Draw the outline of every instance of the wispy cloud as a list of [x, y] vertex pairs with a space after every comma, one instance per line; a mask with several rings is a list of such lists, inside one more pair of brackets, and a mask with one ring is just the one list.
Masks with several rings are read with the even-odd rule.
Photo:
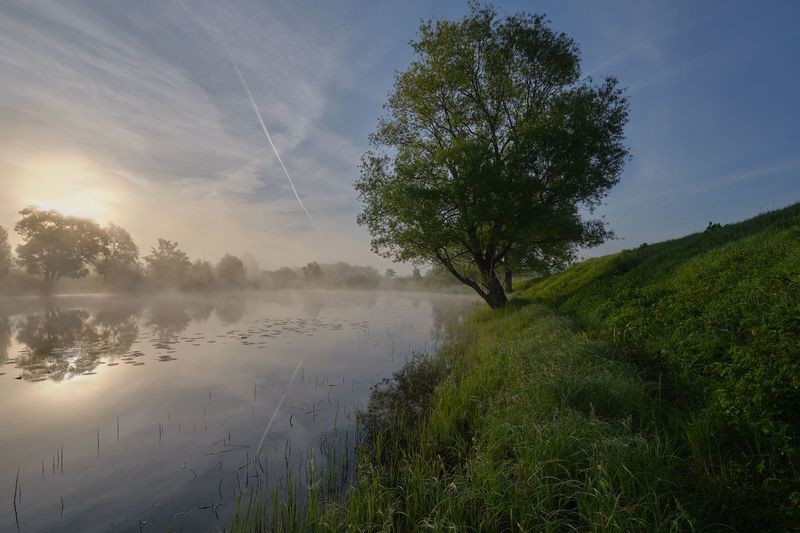
[[[269, 15], [257, 5], [249, 12], [216, 3], [192, 3], [193, 17], [186, 17], [177, 3], [153, 2], [140, 11], [117, 3], [85, 10], [86, 4], [42, 1], [7, 6], [0, 10], [0, 114], [5, 128], [0, 133], [0, 168], [7, 168], [6, 181], [25, 180], [30, 161], [56, 154], [77, 154], [91, 159], [102, 169], [104, 186], [123, 191], [129, 205], [118, 221], [140, 229], [145, 242], [161, 235], [180, 240], [196, 254], [210, 253], [229, 243], [253, 241], [262, 229], [277, 226], [275, 216], [285, 216], [292, 193], [272, 155], [264, 151], [253, 115], [243, 103], [242, 91], [231, 64], [210, 31], [213, 23], [231, 32], [231, 49], [252, 80], [253, 95], [274, 123], [274, 137], [295, 164], [298, 193], [313, 192], [309, 205], [321, 205], [350, 191], [358, 149], [352, 141], [327, 128], [322, 119], [330, 103], [326, 87], [347, 77], [348, 67], [336, 35], [299, 35], [288, 22]], [[193, 230], [197, 218], [212, 212], [225, 218], [232, 234], [210, 243], [208, 234], [198, 238]], [[158, 230], [132, 216], [157, 206], [162, 219]], [[16, 206], [0, 206], [1, 223], [11, 225]]]

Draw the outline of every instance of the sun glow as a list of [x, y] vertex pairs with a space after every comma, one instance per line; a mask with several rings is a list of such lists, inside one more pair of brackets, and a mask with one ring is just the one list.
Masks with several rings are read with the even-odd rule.
[[44, 209], [54, 209], [66, 215], [78, 216], [91, 219], [99, 223], [106, 223], [114, 219], [118, 198], [112, 182], [113, 178], [107, 177], [100, 168], [89, 160], [76, 156], [60, 156], [56, 157], [43, 157], [33, 160], [22, 169], [14, 191], [20, 208], [31, 205]]

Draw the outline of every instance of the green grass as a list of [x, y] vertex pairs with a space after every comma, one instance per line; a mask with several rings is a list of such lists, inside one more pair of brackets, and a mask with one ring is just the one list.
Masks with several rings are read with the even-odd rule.
[[544, 280], [529, 282], [504, 311], [478, 310], [437, 356], [415, 360], [373, 392], [369, 408], [360, 417], [362, 435], [356, 480], [343, 498], [312, 494], [313, 506], [300, 510], [293, 495], [282, 508], [273, 507], [271, 516], [303, 515], [278, 521], [238, 520], [234, 530], [407, 531], [415, 530], [494, 531], [784, 531], [798, 528], [800, 496], [797, 465], [800, 417], [800, 204], [739, 223], [585, 262]]
[[[570, 321], [539, 305], [527, 305], [498, 312], [484, 311], [475, 314], [464, 329], [470, 333], [432, 361], [416, 363], [399, 376], [400, 387], [386, 388], [370, 407], [381, 412], [380, 420], [365, 422], [370, 444], [362, 452], [358, 482], [342, 505], [328, 507], [326, 523], [335, 530], [383, 531], [388, 530], [560, 531], [576, 529], [598, 531], [643, 530], [674, 531], [692, 528], [691, 502], [682, 502], [683, 487], [682, 464], [669, 435], [657, 431], [658, 394], [633, 366], [611, 352], [608, 345], [576, 330]], [[440, 379], [427, 402], [420, 399], [425, 390], [402, 386], [420, 381]], [[425, 417], [408, 417], [408, 399], [427, 405]]]
[[728, 514], [740, 528], [782, 529], [800, 521], [800, 237], [800, 204], [686, 237], [583, 262], [558, 275], [530, 284], [521, 297], [547, 304], [575, 318], [579, 324], [653, 374], [660, 373], [669, 403], [682, 414], [669, 416], [677, 436], [688, 449], [689, 474], [695, 490], [721, 513]]

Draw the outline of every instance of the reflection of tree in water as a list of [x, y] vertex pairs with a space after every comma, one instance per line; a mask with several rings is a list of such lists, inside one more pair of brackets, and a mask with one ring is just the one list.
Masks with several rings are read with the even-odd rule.
[[105, 355], [123, 353], [128, 351], [138, 335], [138, 329], [134, 315], [130, 313], [100, 313], [94, 316], [84, 310], [74, 310], [60, 311], [57, 307], [48, 305], [43, 313], [29, 315], [17, 323], [17, 340], [26, 346], [20, 353], [16, 366], [23, 370], [22, 379], [37, 381], [49, 378], [58, 381], [94, 370]]
[[98, 337], [102, 339], [107, 353], [113, 355], [120, 355], [128, 352], [133, 344], [139, 336], [138, 317], [140, 310], [138, 306], [125, 306], [104, 310], [96, 314], [92, 323], [96, 330]]
[[159, 300], [150, 307], [146, 324], [152, 328], [154, 335], [159, 343], [172, 343], [177, 341], [178, 337], [188, 326], [193, 319], [189, 311], [189, 307], [185, 301], [177, 300]]
[[188, 309], [191, 319], [199, 322], [206, 321], [214, 310], [215, 306], [211, 301], [199, 301], [192, 304]]
[[8, 350], [11, 344], [11, 322], [7, 316], [0, 316], [0, 364], [4, 363], [8, 357]]
[[222, 300], [216, 302], [215, 312], [224, 325], [229, 325], [241, 321], [246, 311], [246, 307], [244, 301], [238, 298], [231, 298]]
[[207, 300], [188, 300], [180, 298], [157, 300], [153, 302], [148, 311], [146, 325], [152, 328], [153, 335], [158, 344], [169, 344], [177, 342], [180, 335], [189, 325], [193, 321], [198, 322], [207, 320], [215, 309], [214, 303]]

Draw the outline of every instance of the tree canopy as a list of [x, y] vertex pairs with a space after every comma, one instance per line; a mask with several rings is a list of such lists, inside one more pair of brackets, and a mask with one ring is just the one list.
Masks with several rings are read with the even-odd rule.
[[320, 280], [324, 275], [320, 266], [316, 261], [308, 263], [302, 267], [303, 276], [306, 281], [311, 281], [311, 282]]
[[155, 283], [164, 286], [171, 286], [176, 287], [184, 281], [191, 265], [187, 255], [178, 247], [178, 243], [163, 239], [158, 239], [158, 245], [151, 249], [151, 254], [144, 258], [150, 276]]
[[129, 288], [139, 281], [142, 274], [139, 259], [139, 250], [128, 231], [117, 225], [111, 223], [104, 230], [107, 238], [106, 245], [96, 266], [97, 272], [102, 275], [107, 283], [118, 287]]
[[216, 267], [216, 273], [217, 281], [221, 284], [228, 287], [243, 287], [246, 283], [246, 272], [244, 264], [241, 259], [229, 254], [225, 254], [220, 260]]
[[107, 245], [107, 236], [100, 226], [88, 219], [65, 215], [53, 210], [44, 210], [34, 207], [28, 207], [20, 211], [22, 218], [15, 224], [15, 230], [25, 241], [16, 248], [19, 263], [29, 274], [44, 275], [45, 290], [49, 292], [61, 276], [79, 278], [89, 273], [89, 267], [95, 264]]
[[500, 19], [492, 8], [471, 4], [471, 12], [461, 21], [423, 22], [417, 40], [410, 43], [417, 57], [406, 71], [398, 74], [376, 132], [371, 137], [372, 148], [362, 157], [361, 176], [355, 185], [364, 208], [357, 221], [370, 229], [373, 251], [393, 260], [438, 263], [495, 307], [503, 306], [507, 300], [496, 271], [506, 258], [542, 257], [554, 250], [560, 254], [569, 246], [592, 246], [611, 235], [602, 220], [588, 218], [618, 180], [629, 152], [623, 145], [623, 129], [628, 117], [628, 101], [614, 77], [598, 82], [581, 77], [579, 49], [571, 37], [552, 30], [541, 15], [519, 14]]
[[214, 269], [210, 262], [205, 260], [197, 259], [192, 264], [188, 271], [187, 278], [184, 284], [185, 287], [190, 289], [205, 290], [211, 289], [214, 285], [216, 281]]

